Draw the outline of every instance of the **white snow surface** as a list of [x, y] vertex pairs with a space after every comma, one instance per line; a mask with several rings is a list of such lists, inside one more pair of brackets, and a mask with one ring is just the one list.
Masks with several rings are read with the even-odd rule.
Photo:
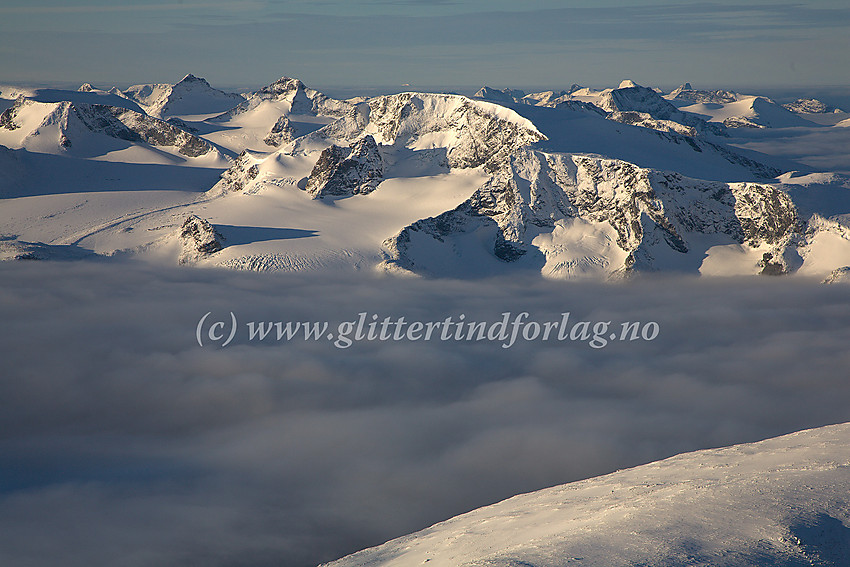
[[[193, 265], [295, 271], [340, 266], [437, 276], [476, 277], [520, 270], [562, 279], [620, 277], [635, 271], [675, 271], [715, 275], [794, 273], [821, 278], [850, 262], [850, 160], [844, 150], [847, 128], [815, 124], [762, 97], [688, 90], [668, 99], [631, 81], [601, 92], [573, 85], [569, 90], [527, 94], [520, 90], [483, 88], [475, 99], [458, 95], [408, 92], [357, 101], [337, 101], [286, 76], [246, 97], [225, 94], [191, 74], [175, 85], [141, 85], [121, 91], [0, 88], [6, 109], [0, 117], [0, 197], [4, 198], [3, 234], [52, 245], [77, 245], [97, 253], [132, 255], [153, 261], [178, 262], [177, 229], [194, 214], [226, 237], [221, 248], [193, 258]], [[358, 179], [356, 170], [340, 172], [337, 178], [371, 188], [367, 195], [336, 188], [334, 195], [315, 199], [303, 190], [334, 173], [326, 167], [352, 167], [352, 162], [318, 164], [321, 155], [344, 155], [370, 135], [375, 142], [369, 180]], [[688, 109], [710, 120], [745, 119], [764, 128], [730, 128], [731, 137], [713, 136]], [[683, 105], [684, 95], [734, 102]], [[229, 107], [224, 113], [209, 112], [218, 104]], [[152, 115], [179, 114], [165, 121]]]
[[777, 567], [808, 566], [837, 567], [846, 565], [850, 552], [850, 509], [847, 504], [850, 481], [850, 423], [809, 430], [754, 443], [688, 453], [611, 474], [525, 494], [463, 514], [423, 530], [329, 563], [327, 567], [409, 567], [425, 565], [436, 567], [559, 567], [570, 565], [589, 567], [664, 566], [750, 566]]

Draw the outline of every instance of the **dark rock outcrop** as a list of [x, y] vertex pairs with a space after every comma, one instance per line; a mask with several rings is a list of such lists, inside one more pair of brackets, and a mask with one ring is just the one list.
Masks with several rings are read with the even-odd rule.
[[322, 198], [326, 196], [348, 196], [358, 194], [368, 194], [376, 188], [383, 178], [383, 164], [379, 149], [373, 137], [368, 135], [358, 141], [347, 150], [333, 144], [322, 152], [307, 181], [305, 189], [313, 198]]

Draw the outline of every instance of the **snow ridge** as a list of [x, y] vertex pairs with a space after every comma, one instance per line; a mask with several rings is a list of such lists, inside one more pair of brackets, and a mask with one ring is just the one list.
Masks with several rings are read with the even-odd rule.
[[325, 567], [411, 567], [424, 564], [440, 567], [552, 567], [575, 564], [590, 567], [626, 567], [641, 565], [728, 567], [747, 565], [758, 567], [843, 567], [850, 553], [850, 513], [845, 503], [850, 480], [845, 470], [850, 464], [850, 423], [809, 430], [756, 443], [693, 452], [603, 476], [521, 495], [469, 512], [414, 533], [329, 563]]

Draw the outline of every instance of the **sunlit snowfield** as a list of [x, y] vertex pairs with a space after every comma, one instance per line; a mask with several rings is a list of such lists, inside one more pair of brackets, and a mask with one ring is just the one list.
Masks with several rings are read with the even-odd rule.
[[[457, 281], [378, 277], [364, 273], [293, 275], [195, 269], [148, 268], [133, 262], [0, 263], [0, 320], [2, 324], [0, 398], [0, 557], [11, 565], [196, 565], [313, 566], [518, 493], [605, 473], [689, 450], [744, 442], [849, 419], [850, 313], [846, 287], [802, 278], [695, 279], [643, 277], [619, 284], [569, 283], [517, 278]], [[491, 341], [361, 341], [341, 350], [328, 341], [252, 344], [242, 335], [226, 348], [197, 345], [196, 324], [207, 311], [224, 321], [232, 310], [240, 321], [346, 321], [361, 313], [433, 322], [464, 314], [467, 320], [498, 322], [504, 312], [529, 312], [529, 321], [557, 321], [568, 310], [575, 321], [657, 321], [661, 332], [654, 341], [614, 342], [596, 350], [581, 342], [519, 341], [509, 349]]]

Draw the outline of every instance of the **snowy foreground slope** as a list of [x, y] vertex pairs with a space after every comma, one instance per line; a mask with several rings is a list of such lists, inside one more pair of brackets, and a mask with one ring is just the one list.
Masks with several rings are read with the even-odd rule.
[[[828, 279], [850, 264], [850, 170], [840, 149], [850, 143], [836, 108], [834, 125], [823, 125], [807, 118], [832, 108], [814, 99], [782, 106], [767, 98], [724, 91], [696, 91], [686, 84], [667, 95], [629, 81], [601, 92], [573, 85], [569, 91], [534, 93], [485, 87], [474, 96], [414, 92], [337, 101], [288, 76], [245, 96], [223, 93], [191, 74], [176, 84], [137, 85], [125, 90], [99, 90], [85, 84], [76, 91], [0, 87], [4, 110], [0, 116], [0, 194], [4, 198], [2, 259], [76, 257], [78, 252], [139, 257], [148, 261], [259, 270], [303, 271], [332, 266], [432, 276], [471, 277], [525, 271], [557, 279], [618, 278], [642, 271], [674, 271], [707, 275], [796, 274]], [[839, 148], [836, 155], [813, 157], [790, 147], [802, 135], [831, 142], [801, 146]], [[806, 163], [835, 164], [841, 167], [814, 167]]]
[[437, 567], [561, 567], [567, 565], [591, 567], [645, 566], [649, 567], [710, 566], [833, 567], [846, 566], [850, 560], [850, 423], [813, 429], [755, 443], [689, 453], [612, 474], [525, 494], [458, 516], [421, 531], [354, 554], [326, 565], [330, 567], [400, 567], [426, 565]]

